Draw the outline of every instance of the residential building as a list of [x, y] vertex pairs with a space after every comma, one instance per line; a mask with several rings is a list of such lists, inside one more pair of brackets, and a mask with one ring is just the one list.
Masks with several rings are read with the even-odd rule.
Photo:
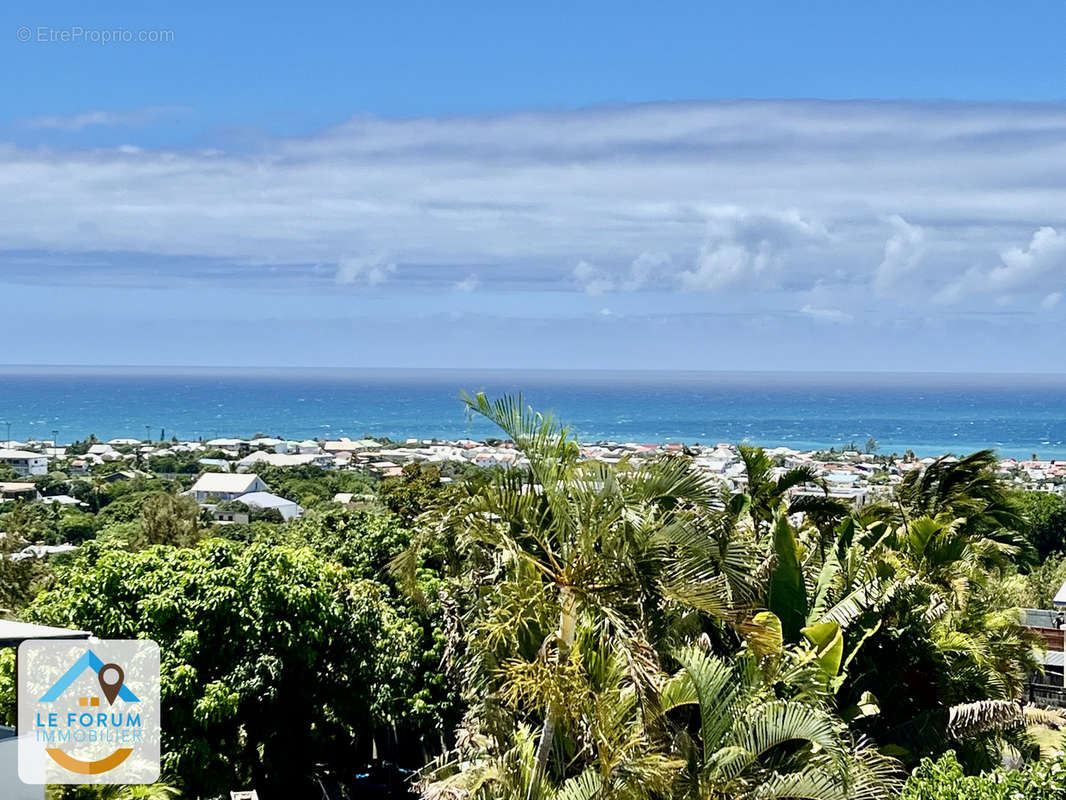
[[30, 482], [0, 482], [0, 501], [5, 500], [35, 500], [41, 498], [35, 484]]
[[282, 517], [286, 521], [302, 516], [304, 509], [296, 503], [265, 491], [256, 491], [241, 496], [235, 499], [248, 506], [263, 509], [277, 509]]
[[10, 449], [0, 449], [0, 464], [6, 464], [15, 470], [21, 476], [34, 475], [47, 475], [49, 458], [43, 454], [24, 450]]
[[226, 500], [233, 500], [251, 492], [266, 492], [269, 488], [258, 475], [246, 473], [204, 473], [185, 494], [192, 497], [199, 503], [206, 503], [209, 499]]

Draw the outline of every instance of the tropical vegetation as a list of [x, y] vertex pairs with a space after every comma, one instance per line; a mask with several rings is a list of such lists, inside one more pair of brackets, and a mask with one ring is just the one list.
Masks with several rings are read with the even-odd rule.
[[[1033, 734], [1066, 726], [1061, 715], [1023, 702], [1041, 644], [1020, 622], [1018, 606], [1042, 601], [1065, 570], [1057, 502], [1012, 491], [995, 477], [993, 453], [984, 451], [915, 468], [881, 501], [858, 509], [834, 500], [813, 470], [778, 465], [759, 447], [739, 447], [746, 474], [730, 487], [682, 454], [615, 463], [587, 460], [568, 428], [512, 398], [465, 397], [469, 411], [492, 421], [526, 458], [519, 467], [457, 473], [447, 482], [434, 467], [413, 465], [386, 481], [311, 468], [269, 468], [270, 485], [307, 502], [308, 514], [289, 523], [264, 515], [245, 524], [217, 525], [176, 492], [186, 473], [171, 463], [173, 478], [140, 478], [124, 491], [90, 478], [78, 491], [91, 500], [77, 554], [41, 564], [0, 560], [0, 600], [27, 620], [89, 629], [101, 637], [152, 637], [163, 650], [164, 792], [211, 799], [253, 785], [262, 797], [359, 796], [390, 782], [395, 795], [410, 789], [428, 800], [511, 798], [525, 800], [793, 798], [948, 798], [1051, 797], [1062, 785], [1059, 747], [1040, 747]], [[58, 530], [66, 514], [10, 503], [0, 510], [0, 525], [26, 539]], [[0, 657], [0, 713], [12, 714], [11, 660]], [[330, 500], [338, 490], [357, 496], [346, 506]]]

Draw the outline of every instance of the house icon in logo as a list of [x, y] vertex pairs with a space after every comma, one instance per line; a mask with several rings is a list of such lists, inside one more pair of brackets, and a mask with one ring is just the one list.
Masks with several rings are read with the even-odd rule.
[[[118, 666], [105, 664], [102, 659], [91, 650], [87, 650], [72, 666], [66, 673], [62, 676], [39, 698], [39, 702], [53, 702], [59, 699], [86, 670], [90, 670], [97, 675], [106, 694], [114, 683], [105, 683], [105, 666], [114, 669]], [[140, 702], [138, 697], [122, 682], [123, 675], [119, 668], [120, 679], [117, 685], [116, 697], [128, 702]]]

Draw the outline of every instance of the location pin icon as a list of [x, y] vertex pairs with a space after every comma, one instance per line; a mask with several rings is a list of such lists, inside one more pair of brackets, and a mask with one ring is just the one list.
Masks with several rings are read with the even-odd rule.
[[[110, 663], [102, 666], [98, 673], [98, 680], [103, 693], [111, 705], [114, 703], [124, 683], [124, 673], [122, 669], [118, 664]], [[105, 678], [105, 674], [109, 674], [113, 672], [118, 676], [114, 682], [110, 682]]]

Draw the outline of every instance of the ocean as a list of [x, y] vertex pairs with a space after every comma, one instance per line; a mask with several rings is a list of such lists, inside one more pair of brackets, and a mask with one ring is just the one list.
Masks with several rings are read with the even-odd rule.
[[419, 370], [24, 367], [0, 367], [0, 436], [16, 439], [50, 439], [54, 430], [62, 443], [94, 434], [99, 438], [160, 436], [194, 439], [264, 434], [294, 438], [385, 436], [392, 438], [483, 438], [496, 433], [484, 420], [467, 418], [459, 398], [461, 390], [522, 394], [537, 410], [552, 411], [585, 441], [714, 443], [724, 441], [809, 449], [876, 441], [881, 453], [912, 451], [923, 456], [993, 447], [1003, 456], [1066, 458], [1066, 376], [833, 373], [587, 372], [499, 370]]

